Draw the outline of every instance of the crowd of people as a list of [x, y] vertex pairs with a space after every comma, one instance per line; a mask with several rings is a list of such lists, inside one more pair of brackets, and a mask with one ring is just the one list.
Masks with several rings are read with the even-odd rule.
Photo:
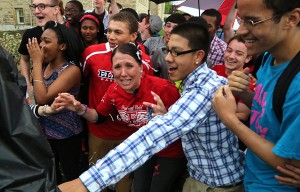
[[[207, 9], [198, 17], [177, 13], [172, 14], [163, 21], [159, 16], [149, 13], [138, 13], [130, 8], [125, 8], [115, 0], [111, 0], [106, 11], [107, 0], [93, 0], [94, 9], [86, 11], [79, 0], [69, 0], [63, 8], [62, 0], [33, 0], [30, 7], [36, 18], [38, 26], [25, 31], [19, 48], [21, 72], [26, 79], [27, 91], [33, 93], [35, 101], [30, 103], [30, 107], [49, 143], [55, 157], [56, 179], [61, 191], [66, 192], [88, 191], [149, 192], [266, 191], [298, 191], [300, 187], [300, 141], [297, 129], [299, 117], [297, 110], [300, 104], [297, 94], [300, 90], [297, 81], [299, 74], [295, 76], [285, 97], [282, 120], [278, 120], [273, 108], [273, 91], [277, 81], [300, 50], [300, 2], [296, 0], [238, 0], [234, 2], [223, 26], [224, 38], [218, 36], [217, 32], [221, 27], [222, 16], [217, 9]], [[239, 29], [235, 33], [231, 27], [236, 16], [240, 23]], [[80, 169], [82, 162], [82, 153], [88, 154], [84, 171]]]

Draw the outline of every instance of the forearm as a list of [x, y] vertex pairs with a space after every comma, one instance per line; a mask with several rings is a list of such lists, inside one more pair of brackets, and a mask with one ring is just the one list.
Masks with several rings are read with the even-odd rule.
[[237, 12], [237, 11], [236, 7], [235, 9], [236, 1], [234, 1], [232, 6], [226, 17], [226, 19], [224, 23], [223, 29], [224, 33], [224, 41], [228, 43], [229, 40], [234, 36], [233, 25]]
[[274, 148], [274, 144], [260, 136], [254, 132], [240, 121], [238, 119], [236, 116], [229, 116], [224, 124], [234, 133], [235, 133], [240, 140], [259, 157], [268, 164], [275, 169], [277, 165], [278, 166], [283, 166], [290, 161], [287, 159], [282, 158], [273, 153], [272, 150]]
[[38, 118], [42, 117], [43, 116], [48, 116], [53, 114], [57, 112], [50, 106], [46, 105], [44, 105], [42, 106], [37, 104], [33, 104], [31, 105], [30, 106], [30, 107], [34, 115]]
[[250, 112], [250, 108], [247, 107], [244, 103], [238, 102], [237, 106], [237, 110], [236, 115], [237, 116], [239, 120], [245, 121], [249, 118]]
[[104, 116], [103, 116], [96, 111], [95, 109], [91, 108], [90, 108], [86, 105], [81, 104], [79, 108], [76, 110], [77, 114], [81, 116], [87, 120], [88, 121], [92, 123], [95, 123], [100, 124], [104, 122], [108, 117]]
[[110, 6], [111, 6], [112, 11], [112, 15], [113, 15], [119, 12], [119, 8], [118, 8], [116, 0], [111, 0]]
[[239, 99], [241, 99], [246, 106], [250, 109], [251, 109], [253, 97], [254, 97], [254, 92], [249, 89], [247, 91], [239, 93], [238, 95]]
[[164, 142], [159, 129], [146, 125], [134, 133], [114, 149], [109, 152], [105, 157], [97, 161], [96, 165], [92, 167], [81, 175], [80, 178], [89, 191], [100, 191], [104, 188], [108, 186], [116, 183], [122, 178], [144, 164], [150, 157], [162, 149], [167, 142]]

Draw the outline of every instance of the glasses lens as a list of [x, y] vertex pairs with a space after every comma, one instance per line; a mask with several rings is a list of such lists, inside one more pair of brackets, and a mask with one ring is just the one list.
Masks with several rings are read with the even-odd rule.
[[44, 10], [45, 8], [45, 4], [41, 3], [42, 4], [38, 4], [38, 9], [40, 10]]

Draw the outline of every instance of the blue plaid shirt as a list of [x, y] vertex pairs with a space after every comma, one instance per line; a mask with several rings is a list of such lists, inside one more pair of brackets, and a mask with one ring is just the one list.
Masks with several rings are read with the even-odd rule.
[[153, 118], [148, 124], [141, 128], [122, 143], [110, 152], [102, 159], [98, 160], [97, 164], [81, 175], [80, 178], [89, 191], [99, 191], [107, 186], [115, 183], [123, 177], [138, 168], [152, 156], [179, 138], [182, 138], [183, 149], [188, 161], [188, 169], [190, 176], [201, 182], [213, 187], [220, 186], [231, 185], [243, 180], [244, 170], [244, 156], [243, 152], [239, 150], [237, 137], [222, 124], [214, 111], [212, 107], [212, 100], [213, 94], [219, 86], [226, 84], [226, 79], [216, 75], [216, 73], [209, 69], [206, 64], [202, 64], [183, 81], [184, 89], [180, 99], [170, 107], [167, 114]]

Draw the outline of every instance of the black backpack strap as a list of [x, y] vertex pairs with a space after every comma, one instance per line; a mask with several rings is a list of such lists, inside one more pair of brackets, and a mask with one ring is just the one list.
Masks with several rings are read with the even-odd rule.
[[282, 121], [283, 105], [285, 101], [286, 95], [286, 94], [293, 79], [300, 70], [300, 50], [295, 57], [294, 57], [290, 63], [283, 72], [280, 76], [276, 83], [275, 88], [273, 94], [273, 109], [276, 116], [279, 122], [281, 123]]
[[266, 61], [271, 54], [269, 52], [265, 52], [263, 55], [262, 62], [261, 61], [261, 66], [263, 66]]
[[254, 67], [251, 73], [257, 80], [257, 73], [260, 67], [263, 66], [266, 61], [270, 55], [270, 53], [268, 52], [264, 52], [264, 53], [259, 55], [255, 60], [254, 63]]

